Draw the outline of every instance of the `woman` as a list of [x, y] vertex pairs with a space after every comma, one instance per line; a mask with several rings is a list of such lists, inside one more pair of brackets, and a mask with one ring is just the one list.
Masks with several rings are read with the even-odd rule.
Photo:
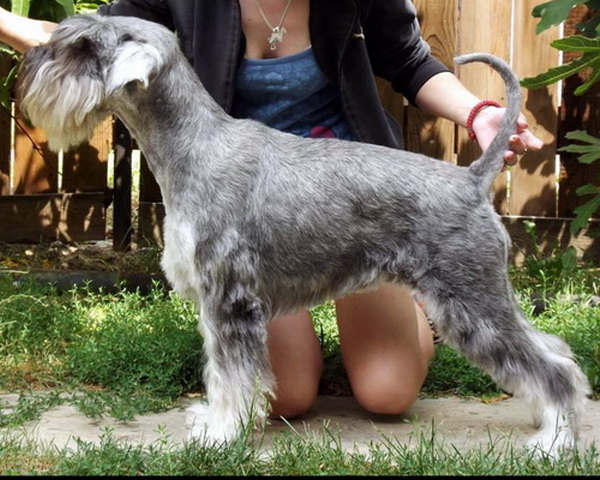
[[[430, 55], [429, 47], [421, 38], [415, 10], [409, 0], [118, 0], [99, 8], [100, 14], [135, 16], [160, 23], [177, 32], [184, 52], [209, 92], [224, 108], [235, 116], [255, 118], [282, 130], [305, 136], [336, 137], [402, 148], [401, 128], [384, 110], [378, 98], [374, 75], [384, 77], [413, 104], [467, 128], [484, 150], [494, 137], [504, 113], [504, 108], [490, 107], [468, 91], [448, 69]], [[434, 348], [431, 328], [408, 288], [390, 284], [373, 291], [349, 295], [335, 301], [343, 359], [356, 400], [369, 411], [386, 414], [398, 414], [410, 407], [415, 400], [425, 379]], [[315, 399], [322, 368], [320, 347], [308, 311], [301, 311], [274, 320], [269, 326], [269, 346], [272, 364], [277, 381], [277, 397], [272, 400], [272, 415], [291, 417], [306, 412]], [[51, 23], [24, 19], [0, 9], [0, 40], [22, 51], [46, 40], [54, 27]], [[540, 149], [542, 143], [527, 128], [526, 121], [522, 118], [505, 160], [511, 165], [527, 148]]]

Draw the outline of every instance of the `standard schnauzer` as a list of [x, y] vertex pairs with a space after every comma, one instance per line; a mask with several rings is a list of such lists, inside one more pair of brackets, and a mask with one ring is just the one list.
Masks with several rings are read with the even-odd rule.
[[[491, 184], [501, 169], [521, 106], [518, 80], [503, 61], [482, 53], [458, 57], [457, 63], [484, 61], [500, 73], [507, 85], [508, 109], [500, 131], [488, 150], [467, 169], [414, 153], [361, 143], [329, 139], [306, 139], [272, 129], [255, 121], [231, 118], [208, 94], [180, 50], [176, 36], [161, 26], [134, 18], [88, 15], [71, 17], [61, 23], [47, 43], [26, 53], [19, 76], [18, 94], [23, 112], [48, 134], [51, 149], [66, 149], [88, 139], [97, 123], [112, 112], [121, 119], [136, 138], [161, 189], [165, 207], [163, 268], [174, 290], [198, 304], [206, 358], [205, 378], [210, 416], [206, 428], [210, 439], [232, 439], [251, 419], [264, 421], [275, 384], [269, 361], [266, 326], [272, 318], [387, 282], [409, 285], [423, 296], [427, 314], [445, 341], [486, 372], [503, 388], [530, 403], [540, 429], [530, 442], [547, 453], [574, 446], [589, 385], [565, 341], [534, 329], [519, 307], [507, 275], [509, 237], [490, 201]], [[191, 434], [200, 436], [203, 430], [196, 426]]]

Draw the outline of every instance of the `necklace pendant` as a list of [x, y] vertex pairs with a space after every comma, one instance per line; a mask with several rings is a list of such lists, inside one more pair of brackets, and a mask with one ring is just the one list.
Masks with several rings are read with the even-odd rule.
[[277, 26], [272, 29], [272, 33], [269, 37], [268, 41], [270, 45], [270, 49], [272, 50], [276, 50], [278, 41], [280, 43], [283, 42], [283, 37], [286, 32], [287, 34], [287, 30], [283, 27]]

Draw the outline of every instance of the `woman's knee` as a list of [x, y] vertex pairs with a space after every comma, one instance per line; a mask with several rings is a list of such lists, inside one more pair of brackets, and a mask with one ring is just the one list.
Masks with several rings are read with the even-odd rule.
[[276, 387], [276, 394], [275, 398], [271, 400], [271, 418], [277, 418], [279, 417], [292, 418], [303, 415], [311, 408], [315, 401], [318, 394], [318, 389], [323, 367], [323, 361], [320, 356], [317, 358], [313, 357], [308, 361], [311, 365], [307, 367], [305, 372], [294, 379], [290, 378], [282, 378]]
[[288, 419], [303, 415], [312, 407], [316, 399], [318, 391], [318, 380], [312, 385], [305, 381], [304, 385], [298, 386], [292, 389], [288, 389], [278, 392], [275, 398], [271, 400], [271, 418], [276, 418], [283, 417]]
[[377, 414], [398, 415], [403, 413], [410, 409], [418, 397], [420, 390], [417, 386], [405, 384], [400, 378], [394, 381], [388, 382], [379, 382], [365, 381], [356, 383], [352, 385], [353, 393], [357, 403], [369, 412]]
[[323, 367], [323, 361], [319, 342], [314, 331], [308, 311], [303, 311], [277, 319], [270, 324], [268, 341], [271, 363], [276, 380], [275, 397], [271, 402], [271, 416], [275, 418], [282, 416], [289, 418], [303, 414], [311, 407], [317, 396], [319, 383]]

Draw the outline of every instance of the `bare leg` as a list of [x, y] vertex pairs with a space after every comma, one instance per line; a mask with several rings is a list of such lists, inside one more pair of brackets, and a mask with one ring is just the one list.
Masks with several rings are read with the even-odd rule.
[[271, 400], [271, 417], [276, 418], [280, 416], [291, 418], [306, 412], [312, 405], [317, 395], [319, 382], [322, 373], [323, 363], [319, 341], [314, 331], [309, 312], [305, 310], [275, 319], [268, 324], [268, 346], [273, 373], [276, 379], [275, 398]]
[[432, 332], [423, 312], [416, 304], [408, 287], [386, 284], [375, 290], [350, 295], [341, 299], [336, 302], [341, 346], [344, 362], [356, 400], [366, 409], [375, 413], [398, 414], [407, 410], [414, 402], [426, 377], [429, 364], [434, 352]]

